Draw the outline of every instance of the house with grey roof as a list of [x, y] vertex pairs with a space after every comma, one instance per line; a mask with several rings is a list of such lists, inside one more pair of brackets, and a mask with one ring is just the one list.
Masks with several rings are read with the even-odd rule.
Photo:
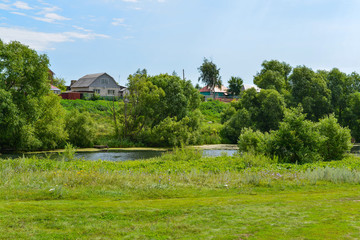
[[72, 81], [71, 86], [70, 85], [72, 93], [73, 92], [88, 93], [92, 93], [97, 94], [102, 97], [121, 97], [124, 92], [125, 87], [121, 86], [117, 84], [113, 77], [112, 77], [106, 73], [98, 73], [96, 74], [90, 74], [83, 76], [83, 77], [76, 81]]

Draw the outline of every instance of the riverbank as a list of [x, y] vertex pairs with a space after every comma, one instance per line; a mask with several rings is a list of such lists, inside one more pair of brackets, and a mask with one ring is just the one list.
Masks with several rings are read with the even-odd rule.
[[360, 206], [359, 192], [360, 188], [360, 158], [351, 155], [341, 161], [312, 163], [304, 165], [280, 164], [269, 158], [245, 154], [241, 156], [202, 157], [200, 151], [176, 149], [171, 153], [150, 160], [119, 162], [75, 160], [71, 161], [55, 161], [48, 159], [24, 158], [0, 161], [0, 239], [28, 238], [59, 239], [119, 238], [136, 239], [302, 239], [326, 239], [357, 238], [360, 217], [357, 210]]

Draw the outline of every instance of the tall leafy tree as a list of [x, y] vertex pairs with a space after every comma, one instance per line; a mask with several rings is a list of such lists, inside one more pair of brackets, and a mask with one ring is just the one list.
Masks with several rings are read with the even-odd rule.
[[336, 68], [334, 68], [328, 73], [327, 78], [328, 87], [331, 91], [331, 107], [339, 121], [341, 124], [343, 121], [343, 112], [346, 107], [346, 105], [347, 99], [352, 92], [354, 92], [354, 87], [353, 89], [355, 79], [350, 76], [347, 76], [347, 75]]
[[[27, 150], [37, 148], [53, 148], [64, 141], [64, 134], [56, 135], [38, 134], [44, 129], [51, 124], [62, 127], [62, 123], [56, 122], [60, 118], [51, 117], [52, 112], [44, 107], [49, 99], [45, 97], [49, 92], [50, 84], [48, 78], [48, 69], [49, 61], [46, 55], [38, 55], [37, 52], [18, 42], [12, 42], [5, 44], [0, 39], [0, 97], [4, 101], [1, 105], [0, 110], [0, 116], [5, 117], [0, 120], [0, 129], [6, 129], [4, 134], [0, 134], [0, 149], [25, 149]], [[64, 132], [60, 129], [59, 134]], [[46, 121], [46, 119], [51, 120], [53, 121]], [[35, 124], [40, 122], [43, 124]], [[59, 99], [54, 100], [59, 102]]]
[[[204, 83], [210, 88], [211, 92], [214, 92], [215, 87], [219, 87], [219, 89], [222, 85], [220, 73], [220, 68], [217, 68], [216, 64], [211, 61], [207, 60], [209, 59], [204, 58], [203, 63], [198, 69], [200, 76], [198, 79], [198, 80], [203, 82]], [[215, 99], [215, 95], [214, 93], [214, 97]]]
[[292, 67], [288, 64], [284, 62], [280, 62], [276, 60], [271, 60], [269, 61], [264, 61], [262, 64], [262, 68], [260, 72], [258, 72], [254, 78], [254, 83], [259, 87], [263, 89], [274, 89], [278, 91], [278, 92], [282, 92], [284, 88], [288, 90], [290, 86], [289, 84], [288, 77], [292, 70]]
[[160, 100], [165, 94], [163, 90], [152, 83], [149, 78], [145, 69], [143, 70], [138, 70], [135, 74], [128, 76], [128, 84], [127, 84], [129, 93], [125, 96], [123, 108], [123, 126], [122, 133], [125, 138], [135, 139], [142, 130], [147, 126], [151, 126], [153, 122], [158, 116], [160, 114], [157, 110]]
[[159, 103], [157, 105], [157, 111], [158, 115], [156, 120], [155, 118], [153, 124], [157, 124], [163, 120], [168, 117], [172, 118], [175, 117], [180, 120], [186, 116], [192, 111], [199, 107], [201, 101], [199, 91], [195, 89], [190, 81], [184, 80], [177, 76], [173, 75], [163, 74], [153, 76], [148, 79], [156, 86], [164, 91], [164, 95], [160, 99]]
[[299, 66], [295, 68], [294, 67], [293, 72], [289, 78], [292, 89], [293, 106], [297, 106], [300, 103], [303, 107], [304, 113], [306, 114], [308, 119], [315, 121], [330, 113], [331, 113], [331, 106], [330, 102], [331, 98], [331, 92], [328, 88], [326, 79], [323, 74], [316, 73], [311, 69], [305, 66]]
[[240, 93], [243, 85], [243, 81], [240, 77], [236, 77], [232, 76], [228, 82], [229, 83], [229, 87], [228, 91], [231, 95], [238, 96]]

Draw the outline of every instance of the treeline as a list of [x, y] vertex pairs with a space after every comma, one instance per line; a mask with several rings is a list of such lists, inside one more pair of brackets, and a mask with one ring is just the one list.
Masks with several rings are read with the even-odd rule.
[[[0, 151], [9, 150], [53, 149], [63, 147], [69, 142], [78, 147], [90, 147], [96, 144], [105, 144], [113, 147], [128, 146], [178, 146], [191, 144], [228, 143], [241, 143], [240, 148], [244, 151], [254, 151], [288, 160], [292, 162], [301, 162], [305, 159], [319, 159], [326, 160], [338, 158], [349, 148], [350, 135], [355, 138], [360, 138], [360, 77], [357, 73], [345, 74], [335, 68], [330, 71], [316, 71], [304, 66], [292, 68], [289, 64], [275, 60], [263, 62], [261, 71], [255, 75], [254, 81], [262, 90], [258, 93], [254, 88], [240, 93], [242, 82], [241, 78], [234, 77], [230, 78], [231, 94], [239, 94], [239, 99], [228, 104], [217, 102], [201, 103], [201, 95], [190, 81], [182, 79], [174, 73], [151, 76], [144, 70], [139, 70], [128, 77], [128, 91], [123, 100], [104, 103], [71, 102], [63, 101], [60, 105], [60, 98], [49, 91], [48, 65], [49, 61], [46, 55], [39, 55], [33, 50], [17, 42], [6, 44], [0, 41]], [[221, 84], [219, 70], [212, 62], [205, 59], [203, 65], [199, 69], [201, 81], [214, 87]], [[330, 150], [330, 145], [342, 154], [327, 153], [321, 150], [326, 146]], [[296, 131], [300, 123], [304, 124]], [[98, 134], [106, 131], [110, 133]]]
[[[272, 60], [263, 62], [261, 71], [254, 76], [254, 83], [263, 90], [257, 93], [255, 89], [250, 89], [242, 93], [239, 101], [231, 103], [221, 116], [224, 127], [221, 132], [222, 137], [233, 143], [237, 142], [240, 135], [240, 148], [248, 150], [249, 140], [252, 148], [269, 155], [278, 156], [291, 162], [311, 161], [315, 159], [327, 160], [340, 158], [345, 151], [349, 150], [350, 144], [350, 133], [346, 128], [351, 129], [351, 135], [356, 139], [360, 138], [360, 77], [358, 73], [346, 74], [335, 68], [330, 71], [319, 70], [315, 71], [305, 66], [300, 66], [293, 68], [287, 63]], [[316, 123], [325, 125], [324, 121], [328, 123], [328, 130], [319, 131], [325, 127], [315, 127]], [[331, 154], [320, 152], [325, 148], [332, 148], [336, 150]], [[277, 142], [273, 140], [279, 137], [282, 133], [283, 138]], [[297, 130], [299, 126], [303, 127]], [[325, 133], [331, 131], [332, 133]]]

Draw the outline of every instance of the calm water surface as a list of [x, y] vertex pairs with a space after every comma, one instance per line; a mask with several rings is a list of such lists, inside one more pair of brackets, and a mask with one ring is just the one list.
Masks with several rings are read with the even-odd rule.
[[[75, 154], [76, 158], [80, 159], [82, 158], [86, 160], [96, 160], [119, 161], [124, 161], [142, 159], [147, 159], [160, 156], [165, 152], [159, 151], [108, 151], [106, 152], [80, 152]], [[226, 154], [229, 156], [233, 156], [238, 150], [203, 150], [203, 155], [212, 157], [221, 156], [222, 154]], [[1, 154], [0, 158], [13, 158], [22, 157], [24, 154]], [[33, 156], [44, 157], [46, 156], [46, 154], [27, 154], [24, 156], [29, 156], [29, 157]], [[58, 159], [62, 157], [57, 154], [48, 155], [53, 159]]]

